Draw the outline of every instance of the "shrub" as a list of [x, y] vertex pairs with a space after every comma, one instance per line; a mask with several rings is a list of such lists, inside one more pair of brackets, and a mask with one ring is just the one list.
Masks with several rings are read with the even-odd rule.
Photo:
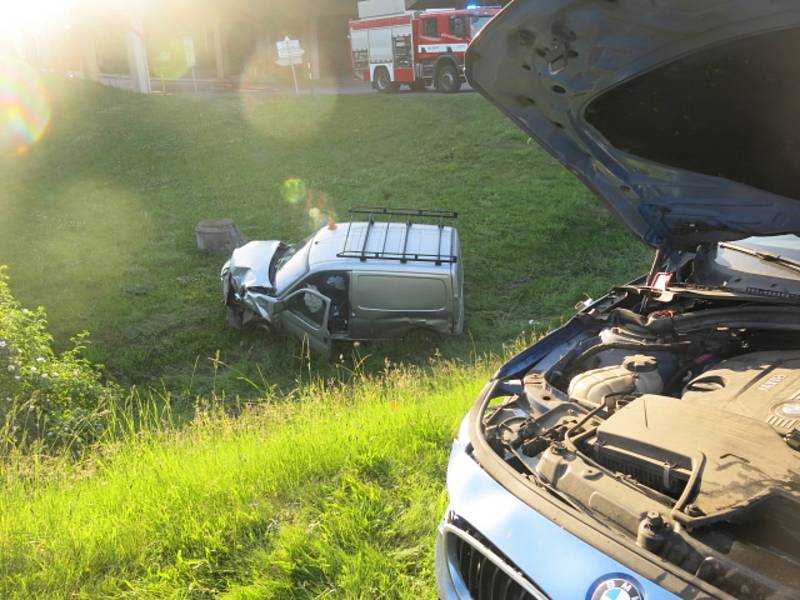
[[109, 410], [119, 396], [118, 387], [104, 382], [99, 368], [81, 356], [89, 335], [83, 332], [72, 339], [70, 348], [60, 354], [53, 351], [53, 337], [48, 333], [46, 313], [42, 307], [32, 310], [22, 307], [11, 293], [5, 268], [0, 265], [0, 442], [5, 450], [14, 447], [42, 446], [46, 448], [65, 447], [77, 449], [98, 438], [107, 426]]

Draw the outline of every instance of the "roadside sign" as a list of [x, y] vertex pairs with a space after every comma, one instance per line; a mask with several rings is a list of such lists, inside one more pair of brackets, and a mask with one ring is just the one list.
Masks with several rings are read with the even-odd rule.
[[290, 66], [292, 70], [292, 74], [296, 93], [300, 93], [296, 75], [295, 66], [303, 64], [303, 57], [306, 51], [300, 47], [300, 40], [293, 40], [286, 36], [283, 41], [276, 42], [276, 46], [278, 51], [278, 57], [277, 64], [283, 66]]
[[278, 54], [278, 58], [277, 62], [279, 65], [286, 66], [303, 64], [303, 57], [305, 53], [305, 50], [301, 48], [300, 41], [289, 39], [288, 36], [283, 40], [276, 43]]
[[297, 57], [287, 58], [279, 58], [276, 63], [281, 66], [292, 66], [299, 65], [303, 64], [302, 54]]

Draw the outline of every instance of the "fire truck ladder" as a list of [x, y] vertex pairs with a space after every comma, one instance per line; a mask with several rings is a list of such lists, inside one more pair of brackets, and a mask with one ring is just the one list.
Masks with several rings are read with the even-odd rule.
[[[453, 211], [414, 209], [393, 209], [378, 207], [354, 207], [349, 212], [352, 216], [368, 215], [367, 227], [364, 231], [364, 237], [359, 248], [352, 248], [351, 239], [353, 218], [348, 226], [343, 249], [337, 256], [344, 258], [354, 258], [364, 262], [370, 259], [395, 260], [404, 263], [410, 261], [431, 262], [437, 265], [457, 263], [458, 259], [454, 251], [455, 235], [450, 235], [450, 247], [448, 252], [442, 252], [442, 245], [446, 223], [455, 220], [458, 215]], [[434, 224], [438, 227], [438, 241], [436, 254], [408, 252], [409, 239], [413, 225]], [[376, 221], [376, 217], [402, 216], [406, 218], [401, 252], [386, 250], [392, 223], [388, 221]], [[375, 226], [380, 223], [386, 225], [382, 240], [378, 245], [380, 250], [368, 250]]]

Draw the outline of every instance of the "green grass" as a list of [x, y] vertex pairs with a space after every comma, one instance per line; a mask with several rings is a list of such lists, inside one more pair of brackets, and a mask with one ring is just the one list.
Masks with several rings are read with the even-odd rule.
[[458, 423], [490, 372], [491, 363], [484, 361], [470, 367], [438, 362], [432, 377], [422, 376], [418, 369], [399, 369], [374, 377], [357, 376], [357, 386], [309, 385], [291, 402], [261, 406], [236, 419], [207, 413], [178, 433], [169, 431], [134, 436], [77, 464], [59, 460], [49, 463], [18, 462], [0, 478], [0, 597], [134, 597], [320, 598], [422, 598], [434, 596], [433, 557], [436, 524], [446, 504], [443, 479], [448, 449]]
[[[444, 472], [452, 435], [485, 379], [532, 320], [546, 325], [571, 312], [574, 303], [644, 270], [649, 255], [574, 180], [477, 95], [319, 98], [232, 98], [139, 97], [78, 83], [51, 85], [54, 119], [48, 134], [29, 154], [0, 162], [0, 262], [9, 264], [13, 292], [27, 305], [45, 305], [60, 343], [82, 328], [93, 332], [92, 358], [108, 365], [108, 374], [123, 383], [162, 386], [197, 399], [197, 417], [180, 429], [175, 419], [155, 420], [149, 429], [110, 439], [81, 457], [5, 456], [0, 466], [0, 597], [426, 598], [434, 596], [432, 562], [436, 523], [445, 505]], [[228, 330], [223, 323], [216, 275], [223, 258], [204, 255], [194, 249], [193, 228], [200, 219], [231, 215], [251, 238], [298, 239], [313, 229], [304, 206], [283, 201], [280, 184], [290, 177], [302, 178], [315, 201], [344, 217], [349, 206], [362, 203], [458, 209], [466, 272], [469, 335], [453, 340], [424, 337], [359, 348], [357, 374], [342, 366], [302, 360], [295, 342]], [[128, 427], [122, 407], [118, 428]]]
[[[315, 229], [303, 201], [291, 205], [282, 198], [282, 183], [292, 176], [304, 180], [312, 202], [344, 219], [353, 204], [457, 209], [466, 271], [467, 336], [457, 340], [417, 336], [401, 342], [367, 346], [366, 370], [381, 370], [384, 358], [421, 364], [434, 355], [467, 358], [475, 352], [494, 351], [527, 328], [530, 321], [550, 323], [586, 295], [599, 295], [612, 283], [644, 270], [648, 253], [564, 170], [478, 95], [388, 97], [244, 98], [141, 97], [76, 82], [50, 84], [54, 119], [46, 136], [28, 155], [0, 160], [0, 263], [8, 264], [14, 292], [24, 304], [45, 306], [58, 342], [85, 328], [95, 340], [89, 354], [118, 381], [206, 394], [215, 384], [211, 357], [219, 350], [221, 360], [232, 368], [216, 372], [217, 382], [231, 393], [259, 394], [241, 379], [247, 377], [261, 387], [295, 388], [302, 353], [298, 344], [255, 333], [243, 335], [224, 326], [216, 275], [225, 257], [203, 255], [194, 248], [194, 225], [203, 218], [232, 216], [251, 239], [299, 239]], [[336, 375], [327, 364], [314, 364], [313, 374]]]

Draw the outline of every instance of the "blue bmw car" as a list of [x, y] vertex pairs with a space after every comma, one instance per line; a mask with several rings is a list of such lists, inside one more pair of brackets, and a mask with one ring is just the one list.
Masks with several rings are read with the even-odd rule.
[[788, 0], [514, 0], [482, 31], [468, 50], [467, 69], [470, 84], [571, 171], [656, 255], [650, 273], [617, 287], [499, 369], [464, 420], [453, 446], [447, 477], [450, 504], [440, 526], [436, 560], [439, 595], [447, 599], [659, 600], [712, 598], [762, 600], [800, 598], [800, 236], [800, 1]]

